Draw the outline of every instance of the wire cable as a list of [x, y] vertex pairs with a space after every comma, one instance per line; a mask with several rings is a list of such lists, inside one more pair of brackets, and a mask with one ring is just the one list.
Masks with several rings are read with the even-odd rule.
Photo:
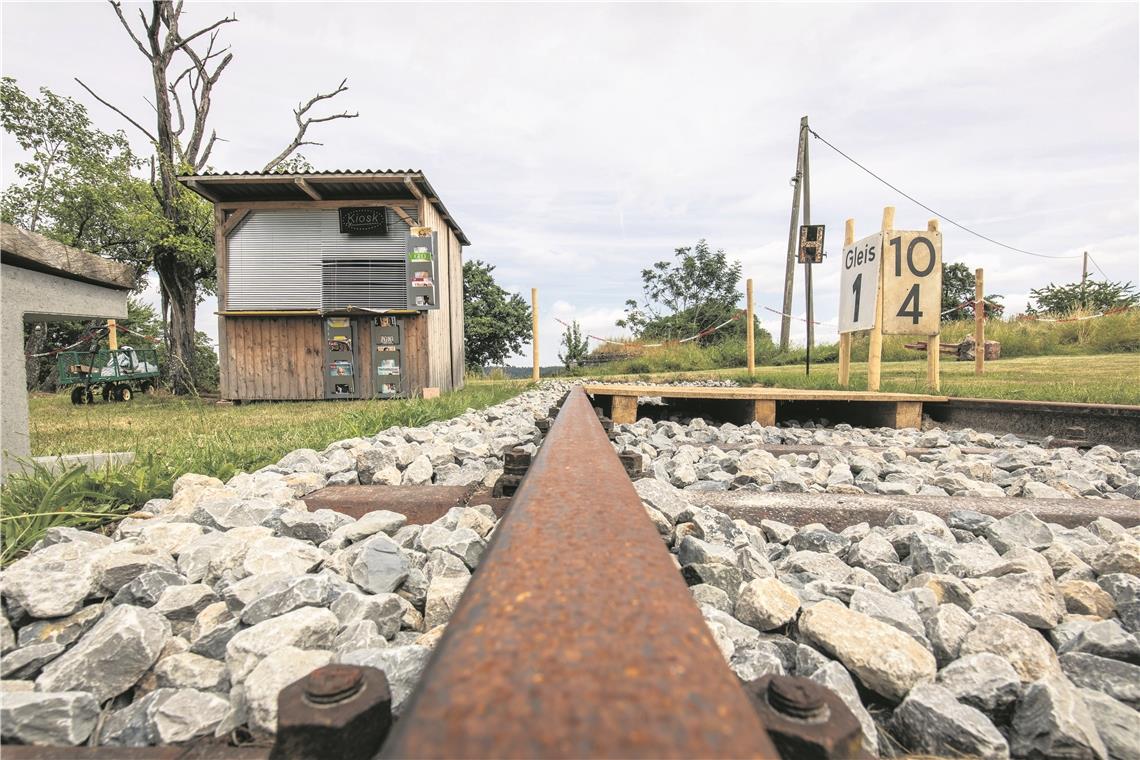
[[908, 194], [850, 156], [824, 138], [808, 126], [808, 132], [837, 153], [882, 183], [909, 200], [954, 226], [977, 237], [1004, 248], [1023, 254], [1046, 259], [1069, 259], [1080, 258], [1082, 254], [1070, 255], [1051, 255], [1038, 253], [1018, 248], [1001, 242], [976, 231], [946, 216]]
[[1096, 268], [1104, 277], [1106, 281], [1109, 281], [1110, 279], [1103, 269], [1095, 260], [1090, 254], [1088, 257], [1093, 264]]

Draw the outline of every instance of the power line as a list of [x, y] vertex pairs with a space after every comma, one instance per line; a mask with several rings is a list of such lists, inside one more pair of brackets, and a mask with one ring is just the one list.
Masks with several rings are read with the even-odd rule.
[[1100, 266], [1090, 254], [1088, 257], [1089, 259], [1100, 273], [1104, 276], [1105, 280], [1108, 281], [1110, 279], [1103, 269]]
[[904, 197], [947, 222], [977, 237], [1004, 248], [1020, 253], [1036, 257], [1048, 259], [1069, 259], [1080, 258], [1082, 254], [1070, 255], [1050, 255], [1038, 253], [1018, 248], [1001, 242], [976, 231], [946, 216], [908, 194], [850, 156], [828, 141], [808, 126], [808, 131], [816, 138], [840, 155], [885, 185], [889, 187]]

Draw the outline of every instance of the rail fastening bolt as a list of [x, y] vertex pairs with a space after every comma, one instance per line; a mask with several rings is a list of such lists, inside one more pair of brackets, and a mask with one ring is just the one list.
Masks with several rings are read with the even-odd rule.
[[353, 666], [333, 664], [316, 669], [306, 677], [304, 688], [304, 695], [307, 700], [315, 704], [333, 704], [347, 700], [354, 696], [362, 689], [364, 681], [363, 674], [359, 668]]
[[774, 676], [769, 683], [766, 695], [768, 704], [780, 714], [800, 720], [812, 722], [826, 720], [829, 712], [819, 685], [800, 679], [791, 678], [784, 676]]

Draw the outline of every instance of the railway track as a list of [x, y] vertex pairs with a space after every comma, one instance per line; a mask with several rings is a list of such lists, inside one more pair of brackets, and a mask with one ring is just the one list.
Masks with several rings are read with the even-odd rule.
[[648, 517], [586, 394], [579, 388], [569, 393], [446, 630], [402, 716], [393, 726], [385, 674], [374, 668], [336, 665], [319, 669], [281, 692], [276, 743], [271, 747], [232, 747], [206, 741], [187, 747], [104, 747], [70, 748], [6, 746], [3, 754], [10, 759], [97, 758], [261, 760], [267, 758], [553, 757], [700, 758], [861, 757], [860, 725], [836, 694], [805, 678], [767, 676], [745, 684], [729, 669], [660, 536]]

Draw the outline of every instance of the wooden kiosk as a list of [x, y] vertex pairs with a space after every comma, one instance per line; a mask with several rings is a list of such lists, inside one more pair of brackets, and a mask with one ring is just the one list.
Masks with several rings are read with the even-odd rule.
[[415, 397], [460, 388], [464, 380], [462, 247], [470, 243], [422, 173], [415, 171], [338, 171], [301, 174], [213, 174], [179, 177], [179, 181], [214, 205], [219, 327], [220, 393], [230, 401]]

